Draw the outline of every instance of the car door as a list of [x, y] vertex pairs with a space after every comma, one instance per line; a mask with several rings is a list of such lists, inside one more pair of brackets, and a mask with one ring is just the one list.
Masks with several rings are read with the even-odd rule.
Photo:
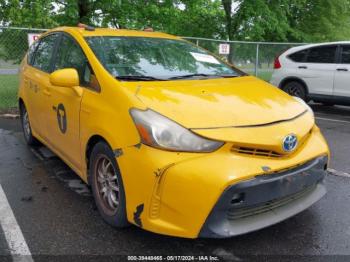
[[77, 70], [79, 76], [81, 92], [77, 92], [72, 88], [63, 87], [50, 85], [48, 91], [50, 94], [50, 103], [47, 109], [50, 113], [50, 116], [46, 124], [50, 137], [50, 144], [71, 167], [79, 174], [81, 169], [82, 159], [80, 149], [80, 114], [81, 102], [84, 95], [85, 89], [84, 87], [87, 86], [90, 79], [91, 71], [88, 61], [83, 51], [76, 41], [72, 37], [65, 33], [62, 33], [61, 40], [53, 64], [53, 71], [66, 68], [73, 68]]
[[328, 45], [326, 46], [321, 46], [313, 47], [309, 49], [304, 63], [299, 63], [298, 68], [298, 76], [303, 79], [307, 86], [310, 94], [317, 94], [331, 96], [333, 95], [333, 90], [334, 78], [336, 65], [336, 61], [337, 45]]
[[49, 84], [49, 74], [51, 71], [51, 62], [55, 45], [58, 40], [58, 34], [51, 34], [44, 37], [32, 46], [28, 56], [28, 65], [23, 72], [23, 78], [26, 89], [26, 105], [29, 115], [31, 126], [35, 133], [45, 140], [46, 136], [46, 125], [45, 125], [47, 116], [45, 111], [47, 99], [46, 98], [46, 88]]
[[340, 54], [339, 58], [339, 62], [336, 66], [336, 68], [334, 80], [334, 86], [333, 95], [336, 97], [346, 97], [350, 98], [350, 45], [342, 45], [339, 52]]

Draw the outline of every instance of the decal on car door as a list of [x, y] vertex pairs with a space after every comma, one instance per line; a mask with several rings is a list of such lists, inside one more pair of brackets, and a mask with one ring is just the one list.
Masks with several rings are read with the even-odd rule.
[[66, 133], [67, 129], [67, 117], [64, 105], [62, 103], [58, 105], [57, 110], [57, 115], [58, 125], [60, 130], [63, 134]]

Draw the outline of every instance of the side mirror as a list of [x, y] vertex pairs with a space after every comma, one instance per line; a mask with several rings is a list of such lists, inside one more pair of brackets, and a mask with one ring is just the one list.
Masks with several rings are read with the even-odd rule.
[[79, 86], [79, 78], [77, 70], [72, 68], [67, 68], [63, 69], [57, 70], [50, 74], [49, 80], [50, 78], [50, 83], [55, 86], [67, 87], [71, 87], [71, 88]]

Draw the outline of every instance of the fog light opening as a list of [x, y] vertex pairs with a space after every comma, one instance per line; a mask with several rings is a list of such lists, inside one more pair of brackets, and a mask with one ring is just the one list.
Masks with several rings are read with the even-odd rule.
[[231, 201], [231, 205], [237, 205], [243, 203], [245, 198], [245, 193], [235, 193], [232, 198]]

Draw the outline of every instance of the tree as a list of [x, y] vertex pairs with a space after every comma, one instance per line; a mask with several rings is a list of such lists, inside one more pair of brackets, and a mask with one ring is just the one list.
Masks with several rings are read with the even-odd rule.
[[52, 0], [39, 0], [35, 1], [27, 0], [10, 0], [12, 1], [4, 0], [0, 0], [0, 24], [12, 26], [29, 27], [33, 27], [44, 28], [58, 26], [53, 16], [54, 12], [54, 6]]
[[350, 34], [350, 1], [346, 0], [316, 0], [312, 1], [307, 1], [300, 13], [300, 17], [297, 24], [295, 25], [297, 36], [295, 39], [299, 39], [306, 42], [323, 41], [330, 41], [349, 40]]
[[[12, 26], [29, 27], [37, 27], [41, 28], [58, 26], [52, 15], [54, 7], [51, 0], [39, 0], [35, 1], [25, 0], [20, 1], [16, 0], [9, 1], [5, 0], [0, 0], [0, 24]], [[16, 63], [19, 63], [28, 48], [27, 39], [27, 34], [31, 31], [15, 30], [17, 31], [12, 30], [2, 29], [0, 36], [0, 58], [7, 60], [12, 60]]]
[[[316, 0], [312, 1], [304, 0], [222, 0], [222, 7], [225, 13], [225, 28], [228, 39], [233, 40], [247, 40], [260, 41], [283, 42], [310, 42], [339, 40], [349, 38], [350, 34], [349, 24], [350, 6], [350, 0]], [[245, 60], [255, 60], [255, 48], [248, 45], [243, 46], [235, 44], [231, 44], [231, 52], [229, 57], [229, 61], [233, 62], [233, 58]], [[286, 46], [262, 48], [259, 56], [261, 61], [269, 61], [288, 46]]]
[[316, 0], [312, 1], [304, 0], [222, 0], [222, 5], [225, 12], [225, 17], [226, 31], [228, 38], [237, 40], [252, 39], [256, 41], [324, 41], [343, 38], [350, 36], [348, 26], [350, 22], [349, 16], [350, 14], [350, 0]]
[[179, 35], [226, 39], [233, 40], [278, 41], [322, 41], [344, 39], [350, 37], [349, 17], [350, 11], [350, 0], [215, 0], [39, 0], [35, 1], [27, 0], [0, 0], [0, 23], [13, 26], [51, 28], [60, 25], [75, 25], [80, 22], [98, 26], [139, 29], [147, 26], [151, 26], [158, 30]]
[[100, 1], [94, 0], [96, 1], [90, 0], [62, 0], [58, 1], [55, 1], [56, 7], [56, 12], [54, 18], [59, 25], [75, 26], [79, 23], [93, 24], [93, 18], [95, 17], [95, 13], [98, 8]]

